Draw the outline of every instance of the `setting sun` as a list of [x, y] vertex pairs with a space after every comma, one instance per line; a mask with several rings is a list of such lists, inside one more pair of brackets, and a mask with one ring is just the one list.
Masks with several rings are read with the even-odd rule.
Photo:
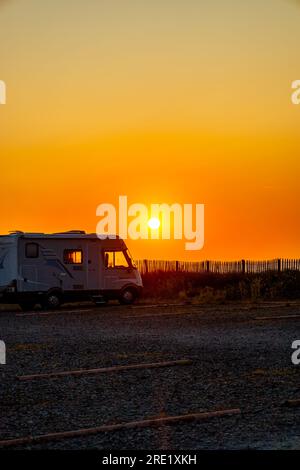
[[160, 222], [158, 218], [157, 217], [153, 217], [149, 219], [147, 225], [148, 223], [148, 226], [152, 229], [158, 229], [160, 226]]

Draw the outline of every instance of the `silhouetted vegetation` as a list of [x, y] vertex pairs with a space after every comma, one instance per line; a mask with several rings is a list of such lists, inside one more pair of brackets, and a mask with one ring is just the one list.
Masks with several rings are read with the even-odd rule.
[[290, 300], [300, 298], [300, 271], [269, 272], [253, 274], [231, 273], [225, 274], [203, 273], [165, 272], [159, 271], [143, 274], [144, 290], [143, 298], [159, 300], [174, 299], [177, 301], [189, 302], [193, 303], [200, 302], [219, 302], [235, 300], [246, 300], [250, 301], [263, 300]]

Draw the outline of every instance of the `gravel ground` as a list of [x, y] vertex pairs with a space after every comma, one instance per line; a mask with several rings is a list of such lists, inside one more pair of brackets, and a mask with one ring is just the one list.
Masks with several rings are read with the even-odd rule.
[[[299, 367], [291, 363], [291, 343], [300, 337], [300, 319], [259, 320], [255, 317], [300, 314], [300, 302], [249, 305], [237, 303], [217, 306], [199, 305], [149, 307], [145, 306], [129, 307], [110, 305], [99, 308], [87, 305], [80, 307], [66, 307], [59, 312], [24, 315], [17, 311], [0, 311], [0, 338], [7, 343], [7, 365], [0, 365], [0, 440], [59, 431], [65, 431], [156, 417], [240, 407], [242, 412], [240, 416], [216, 418], [203, 422], [118, 431], [73, 439], [16, 447], [30, 449], [145, 449], [149, 450], [228, 449], [300, 449], [300, 408], [288, 408], [281, 405], [287, 399], [300, 398]], [[192, 365], [155, 369], [134, 370], [99, 375], [19, 382], [16, 375], [182, 359], [192, 359]]]

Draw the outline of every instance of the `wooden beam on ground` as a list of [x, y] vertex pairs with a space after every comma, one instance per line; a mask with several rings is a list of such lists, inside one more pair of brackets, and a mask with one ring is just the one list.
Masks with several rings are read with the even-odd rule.
[[268, 316], [256, 317], [253, 319], [258, 320], [276, 320], [293, 319], [300, 319], [300, 315], [296, 314], [294, 315], [288, 315], [272, 316]]
[[155, 314], [151, 313], [139, 314], [131, 315], [127, 315], [123, 318], [129, 319], [133, 319], [132, 318], [136, 319], [149, 318], [153, 319], [163, 317], [185, 316], [189, 316], [196, 315], [192, 312], [162, 312], [164, 313], [159, 313]]
[[185, 306], [188, 304], [184, 303], [163, 303], [159, 304], [147, 304], [133, 305], [132, 304], [131, 309], [142, 309], [151, 308], [164, 307], [181, 306]]
[[30, 436], [19, 438], [0, 441], [0, 447], [8, 447], [19, 446], [29, 444], [33, 444], [50, 441], [56, 441], [71, 438], [75, 438], [109, 432], [120, 431], [131, 429], [161, 426], [207, 420], [213, 418], [221, 418], [227, 416], [239, 415], [242, 411], [239, 409], [229, 409], [210, 412], [206, 412], [174, 416], [149, 419], [138, 421], [134, 421], [110, 425], [103, 425], [98, 427], [88, 428], [63, 432], [50, 433], [36, 436]]
[[130, 370], [145, 369], [162, 368], [166, 367], [181, 366], [191, 365], [192, 361], [188, 359], [181, 359], [181, 360], [158, 362], [154, 363], [144, 363], [124, 365], [93, 369], [86, 369], [66, 371], [37, 374], [17, 376], [17, 379], [21, 381], [29, 381], [38, 379], [42, 379], [57, 378], [69, 376], [74, 376], [91, 375], [105, 373], [110, 373], [126, 371]]
[[79, 309], [77, 310], [58, 310], [48, 311], [42, 312], [44, 311], [39, 311], [27, 313], [18, 313], [17, 312], [16, 317], [29, 317], [34, 316], [45, 317], [45, 316], [57, 314], [62, 315], [62, 314], [85, 313], [93, 311], [93, 309]]
[[300, 407], [300, 399], [288, 399], [290, 400], [286, 400], [283, 404], [284, 406], [291, 407]]

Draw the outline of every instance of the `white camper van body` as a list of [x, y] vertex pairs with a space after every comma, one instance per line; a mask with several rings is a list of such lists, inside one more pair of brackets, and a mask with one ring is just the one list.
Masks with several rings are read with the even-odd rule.
[[117, 236], [113, 239], [99, 239], [96, 234], [87, 234], [82, 231], [72, 231], [68, 232], [50, 234], [17, 232], [0, 236], [0, 302], [5, 303], [19, 303], [24, 309], [31, 309], [37, 302], [48, 307], [57, 307], [63, 302], [90, 299], [108, 299], [117, 298], [123, 303], [132, 303], [138, 296], [142, 288], [142, 282], [140, 274], [133, 262], [124, 241]]

